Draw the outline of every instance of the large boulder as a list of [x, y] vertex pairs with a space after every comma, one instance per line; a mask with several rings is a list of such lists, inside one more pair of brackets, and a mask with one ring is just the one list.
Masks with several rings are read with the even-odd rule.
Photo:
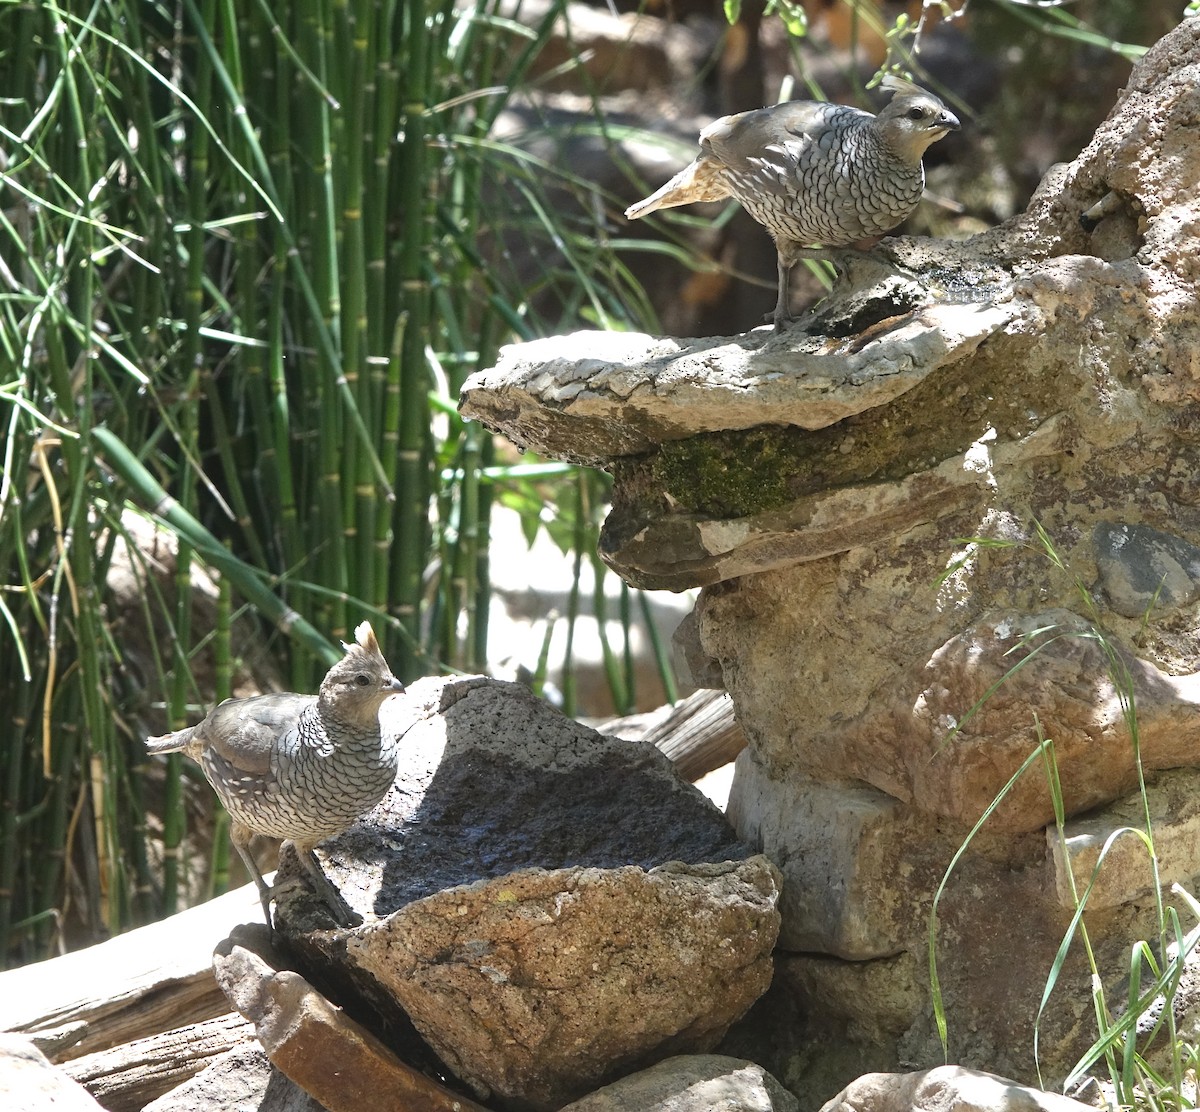
[[293, 856], [285, 854], [276, 881], [276, 932], [305, 970], [341, 1004], [366, 1001], [386, 1029], [399, 1030], [410, 1021], [454, 1077], [514, 1108], [552, 1109], [623, 1072], [672, 1054], [709, 1050], [769, 986], [778, 925], [779, 871], [737, 838], [723, 816], [652, 744], [605, 736], [564, 717], [524, 688], [480, 676], [417, 680], [395, 710], [404, 716], [401, 769], [387, 798], [346, 833], [319, 848], [324, 868], [366, 923], [352, 930], [334, 930]]
[[349, 939], [347, 956], [394, 994], [421, 1033], [457, 1076], [513, 1107], [552, 1110], [614, 1076], [668, 1054], [710, 1050], [770, 985], [777, 921], [778, 874], [764, 857], [715, 865], [528, 870], [448, 890], [413, 903]]

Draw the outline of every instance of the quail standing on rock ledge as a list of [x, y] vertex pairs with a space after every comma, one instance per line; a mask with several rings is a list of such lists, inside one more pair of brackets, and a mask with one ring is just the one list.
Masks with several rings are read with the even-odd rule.
[[789, 323], [788, 282], [791, 269], [801, 258], [822, 256], [811, 247], [839, 248], [895, 228], [916, 209], [924, 188], [923, 154], [928, 147], [961, 124], [936, 96], [907, 81], [889, 75], [881, 84], [894, 92], [893, 99], [877, 116], [848, 106], [823, 102], [793, 101], [717, 119], [700, 132], [701, 154], [653, 195], [627, 209], [625, 216], [633, 220], [662, 208], [733, 197], [772, 235], [778, 251], [778, 298], [772, 315], [777, 332]]
[[270, 904], [272, 894], [248, 849], [255, 832], [291, 841], [301, 863], [340, 924], [350, 925], [355, 917], [321, 870], [312, 848], [320, 842], [342, 832], [381, 800], [397, 775], [400, 733], [380, 712], [389, 698], [406, 690], [385, 661], [369, 623], [363, 622], [355, 630], [356, 644], [342, 644], [347, 654], [326, 673], [318, 695], [279, 693], [222, 702], [198, 725], [146, 740], [149, 753], [184, 752], [197, 762], [231, 816], [231, 840], [257, 885], [268, 925], [272, 923]]

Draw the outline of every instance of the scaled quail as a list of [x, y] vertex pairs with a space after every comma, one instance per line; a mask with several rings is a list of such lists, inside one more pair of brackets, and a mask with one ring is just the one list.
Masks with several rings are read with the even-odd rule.
[[626, 218], [636, 219], [662, 208], [733, 197], [772, 235], [778, 251], [778, 297], [772, 316], [777, 332], [790, 322], [788, 287], [790, 271], [801, 258], [822, 256], [810, 247], [840, 247], [893, 229], [915, 210], [924, 189], [922, 157], [927, 147], [961, 125], [938, 97], [903, 79], [887, 76], [882, 84], [893, 91], [893, 100], [876, 116], [852, 107], [825, 102], [793, 101], [719, 118], [700, 131], [701, 154], [659, 190], [626, 210]]
[[268, 926], [272, 923], [270, 904], [272, 893], [247, 848], [255, 832], [291, 841], [302, 864], [339, 923], [350, 926], [356, 918], [323, 873], [312, 849], [317, 843], [342, 832], [384, 797], [398, 769], [400, 733], [381, 712], [389, 698], [406, 690], [387, 665], [369, 622], [362, 622], [355, 630], [356, 644], [342, 644], [347, 654], [326, 673], [317, 695], [279, 693], [224, 701], [195, 726], [146, 740], [149, 753], [183, 752], [198, 762], [231, 817], [231, 840], [257, 885]]

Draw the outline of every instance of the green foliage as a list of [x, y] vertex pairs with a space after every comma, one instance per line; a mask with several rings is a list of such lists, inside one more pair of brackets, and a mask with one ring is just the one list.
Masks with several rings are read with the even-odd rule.
[[[1075, 907], [1047, 976], [1034, 1027], [1035, 1064], [1042, 1020], [1072, 946], [1082, 946], [1091, 975], [1092, 997], [1098, 1037], [1063, 1083], [1067, 1092], [1103, 1062], [1110, 1086], [1120, 1107], [1162, 1109], [1194, 1107], [1184, 1094], [1188, 1072], [1195, 1069], [1197, 1052], [1180, 1038], [1172, 1002], [1188, 963], [1200, 943], [1200, 928], [1185, 934], [1176, 910], [1164, 901], [1140, 742], [1134, 684], [1123, 655], [1101, 625], [1099, 609], [1083, 581], [1069, 567], [1040, 523], [1034, 523], [1036, 545], [1027, 546], [1058, 572], [1069, 577], [1081, 608], [1093, 625], [1089, 632], [1059, 631], [1052, 627], [1033, 630], [1009, 651], [1016, 658], [1012, 667], [964, 714], [944, 744], [966, 725], [1004, 684], [1020, 670], [1036, 663], [1040, 654], [1059, 637], [1084, 637], [1094, 640], [1102, 650], [1128, 735], [1142, 804], [1141, 826], [1116, 828], [1104, 842], [1084, 891], [1078, 892], [1072, 870], [1066, 869]], [[1115, 842], [1126, 836], [1141, 841], [1151, 869], [1158, 931], [1153, 948], [1145, 939], [1132, 941], [1124, 998], [1115, 1005], [1104, 989], [1112, 971], [1099, 969], [1084, 917], [1089, 898]], [[970, 831], [952, 859], [936, 891], [928, 923], [927, 947], [934, 1016], [944, 1052], [948, 1051], [948, 1022], [941, 991], [937, 959], [938, 913], [942, 898], [961, 859], [991, 816], [1020, 778], [1040, 765], [1046, 775], [1060, 848], [1066, 849], [1064, 797], [1052, 738], [1046, 737], [1035, 714], [1037, 742]], [[1142, 1052], [1164, 1029], [1170, 1064], [1168, 1077], [1155, 1070]], [[1017, 548], [1018, 542], [978, 537], [961, 542], [973, 548]], [[1170, 889], [1200, 923], [1200, 902], [1176, 883]], [[960, 560], [950, 566], [943, 580], [964, 566]], [[1138, 1030], [1148, 1016], [1155, 1016], [1148, 1029]]]
[[[148, 689], [159, 692], [172, 727], [194, 718], [214, 697], [191, 681], [195, 653], [217, 650], [217, 686], [228, 691], [230, 599], [220, 630], [190, 628], [193, 560], [282, 639], [294, 689], [311, 689], [357, 621], [371, 619], [393, 665], [406, 677], [445, 668], [481, 669], [486, 645], [488, 518], [496, 492], [520, 481], [497, 463], [491, 436], [456, 415], [458, 388], [472, 370], [493, 363], [499, 343], [589, 320], [618, 327], [645, 319], [646, 300], [597, 226], [607, 200], [559, 161], [492, 137], [560, 11], [554, 4], [532, 29], [500, 16], [495, 0], [359, 0], [286, 6], [213, 0], [99, 0], [89, 5], [0, 1], [0, 322], [0, 619], [0, 681], [14, 724], [0, 755], [0, 961], [45, 956], [66, 923], [84, 940], [177, 907], [187, 882], [181, 761], [167, 764], [164, 873], [148, 863], [142, 713]], [[161, 583], [135, 552], [132, 572], [143, 579], [139, 614], [113, 613], [108, 572], [138, 514], [167, 529], [180, 548], [174, 579]], [[608, 141], [599, 112], [586, 123], [596, 141]]]
[[[1037, 31], [1040, 36], [1064, 39], [1115, 53], [1132, 61], [1144, 54], [1147, 47], [1124, 41], [1115, 36], [1136, 34], [1140, 15], [1134, 6], [1124, 13], [1101, 9], [1097, 13], [1112, 30], [1104, 30], [1077, 12], [1068, 0], [991, 0], [991, 5]], [[887, 45], [887, 59], [879, 71], [909, 75], [918, 67], [922, 36], [936, 20], [951, 21], [961, 18], [974, 6], [970, 0], [923, 0], [919, 16], [900, 10], [890, 25], [885, 25], [878, 0], [840, 0], [841, 4], [850, 9], [854, 20], [882, 37]], [[802, 38], [808, 34], [808, 20], [803, 6], [793, 0], [767, 0], [764, 16], [777, 15], [792, 38]], [[724, 12], [731, 25], [741, 17], [741, 0], [724, 0]], [[1192, 2], [1182, 14], [1181, 18], [1194, 14], [1196, 5]]]

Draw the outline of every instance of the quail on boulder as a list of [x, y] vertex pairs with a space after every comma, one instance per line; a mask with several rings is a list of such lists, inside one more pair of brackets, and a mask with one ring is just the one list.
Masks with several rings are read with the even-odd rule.
[[231, 840], [257, 885], [268, 926], [272, 923], [270, 904], [272, 894], [248, 849], [256, 832], [292, 842], [301, 864], [341, 925], [352, 925], [357, 918], [325, 875], [312, 850], [319, 842], [343, 832], [382, 799], [397, 775], [401, 731], [383, 710], [390, 699], [406, 690], [388, 666], [369, 623], [363, 622], [355, 629], [356, 643], [343, 645], [346, 655], [326, 673], [317, 695], [279, 693], [224, 701], [195, 726], [146, 740], [149, 753], [183, 752], [197, 762], [231, 816]]
[[800, 259], [822, 257], [826, 253], [812, 248], [839, 248], [893, 229], [914, 211], [924, 190], [923, 152], [961, 124], [938, 97], [903, 79], [888, 75], [881, 84], [893, 92], [893, 99], [876, 116], [853, 107], [825, 102], [792, 101], [720, 118], [700, 131], [700, 155], [656, 192], [626, 210], [626, 218], [636, 219], [663, 208], [734, 197], [773, 236], [778, 254], [778, 297], [772, 316], [777, 332], [790, 322], [788, 287], [791, 269]]

